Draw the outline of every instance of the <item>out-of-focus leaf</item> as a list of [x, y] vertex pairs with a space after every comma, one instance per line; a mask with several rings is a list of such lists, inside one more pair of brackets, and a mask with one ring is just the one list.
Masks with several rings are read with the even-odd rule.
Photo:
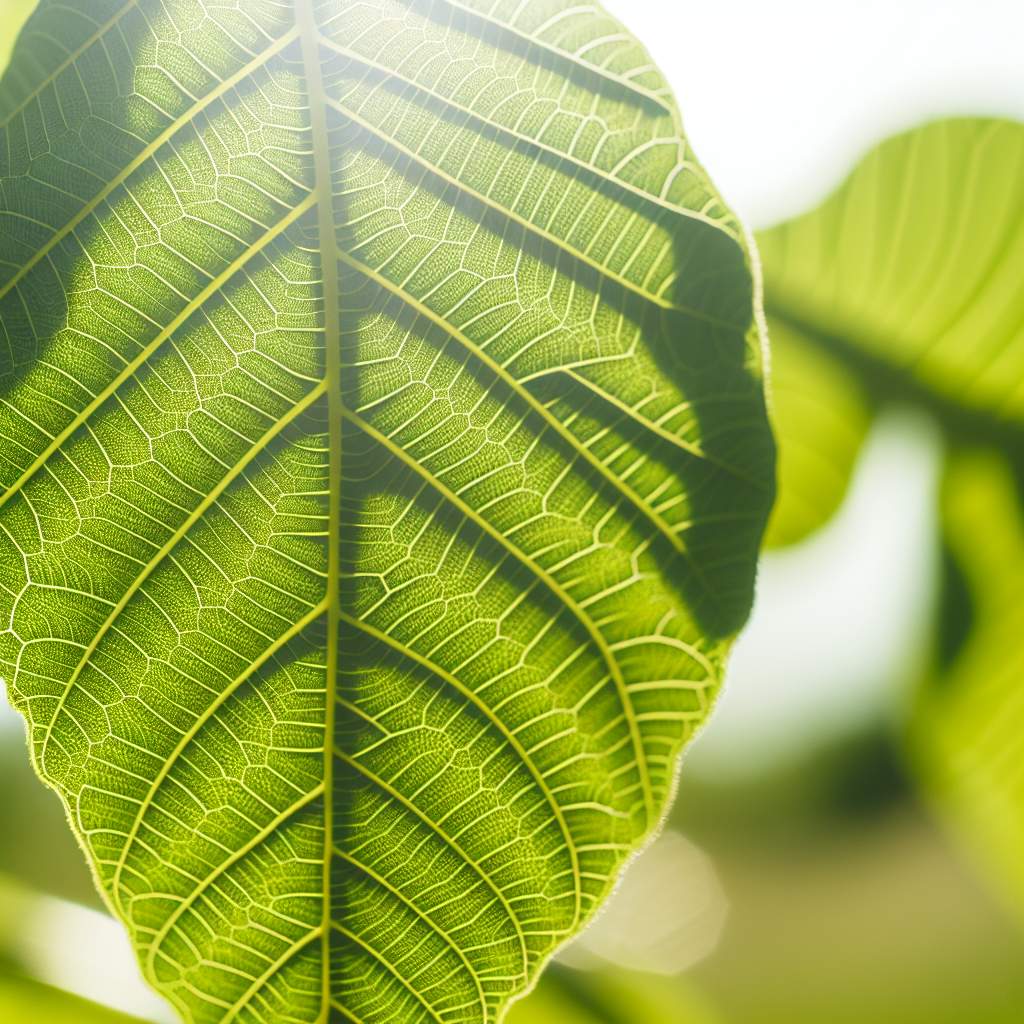
[[889, 398], [919, 404], [937, 414], [951, 433], [1007, 445], [1024, 441], [1024, 125], [1004, 119], [960, 118], [931, 123], [888, 140], [869, 153], [836, 192], [814, 210], [757, 235], [765, 277], [765, 301], [773, 347], [773, 412], [779, 438], [779, 500], [770, 526], [769, 542], [778, 546], [799, 540], [829, 519], [842, 499], [874, 405]]
[[37, 0], [0, 0], [0, 72], [6, 67], [10, 54], [22, 25], [36, 4]]
[[945, 541], [953, 569], [946, 593], [945, 630], [968, 626], [954, 647], [940, 645], [940, 662], [930, 683], [921, 691], [910, 733], [924, 781], [966, 842], [1005, 880], [1020, 910], [1024, 913], [1024, 519], [1020, 483], [1004, 458], [990, 452], [953, 455], [944, 481], [943, 518]]
[[[102, 903], [81, 853], [81, 849], [69, 829], [65, 811], [39, 783], [27, 757], [23, 729], [0, 728], [0, 876], [12, 876], [33, 889], [66, 899], [99, 907]], [[3, 707], [6, 716], [12, 713]]]
[[504, 1024], [720, 1024], [718, 1015], [703, 997], [683, 978], [665, 978], [608, 968], [598, 971], [577, 971], [556, 965], [546, 972], [530, 999], [513, 1005]]
[[[0, 973], [24, 978], [68, 992], [83, 1000], [97, 1003], [122, 1014], [137, 1015], [153, 1022], [172, 1021], [170, 1008], [146, 987], [138, 973], [130, 943], [117, 924], [105, 914], [76, 903], [52, 897], [24, 886], [19, 879], [0, 877]], [[0, 1014], [0, 1021], [6, 1024], [7, 1018]]]
[[867, 363], [924, 400], [1001, 425], [1024, 426], [1024, 123], [986, 118], [959, 118], [931, 123], [885, 141], [865, 157], [842, 186], [818, 208], [757, 236], [765, 273], [766, 308], [778, 319], [783, 319], [854, 360]]
[[8, 1024], [145, 1024], [140, 1020], [121, 1014], [34, 980], [0, 968], [0, 1020]]
[[779, 443], [778, 470], [778, 495], [765, 540], [769, 546], [783, 546], [800, 541], [827, 522], [842, 502], [871, 420], [871, 410], [858, 377], [849, 368], [783, 320], [769, 320], [772, 368], [771, 380], [773, 422]]
[[[966, 837], [1007, 877], [1024, 904], [1024, 543], [1018, 496], [1005, 455], [1018, 462], [1024, 452], [1024, 125], [1002, 119], [960, 118], [929, 124], [888, 140], [873, 150], [822, 206], [758, 236], [765, 277], [766, 309], [778, 344], [774, 407], [780, 438], [781, 495], [771, 539], [778, 544], [797, 539], [834, 509], [870, 413], [869, 406], [894, 397], [935, 413], [953, 444], [984, 444], [992, 454], [953, 459], [944, 497], [948, 585], [938, 647], [942, 664], [923, 695], [911, 729], [926, 781]], [[789, 358], [793, 330], [820, 356], [817, 372]], [[830, 432], [827, 416], [816, 425], [800, 409], [809, 404], [850, 422], [849, 432]]]

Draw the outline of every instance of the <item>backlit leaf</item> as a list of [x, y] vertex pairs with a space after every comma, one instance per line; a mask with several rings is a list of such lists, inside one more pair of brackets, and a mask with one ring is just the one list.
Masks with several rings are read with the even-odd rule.
[[707, 715], [731, 639], [745, 618], [773, 479], [750, 266], [741, 230], [692, 156], [667, 87], [640, 45], [597, 7], [554, 0], [89, 1], [44, 0], [22, 35], [0, 90], [0, 670], [28, 724], [36, 768], [61, 795], [111, 908], [127, 925], [147, 976], [188, 1018], [200, 1021], [492, 1022], [604, 899], [626, 859], [659, 823], [672, 789], [678, 752]]
[[783, 320], [769, 320], [773, 425], [780, 440], [778, 495], [764, 543], [770, 546], [783, 546], [800, 541], [828, 522], [841, 504], [874, 413], [860, 379], [831, 354]]
[[146, 1024], [141, 1020], [124, 1015], [12, 972], [0, 969], [0, 1018], [6, 1021], [33, 1022], [40, 1024]]
[[780, 496], [768, 539], [777, 545], [797, 541], [829, 518], [842, 497], [874, 405], [887, 400], [916, 403], [936, 414], [951, 434], [1006, 446], [1024, 445], [1024, 147], [1024, 124], [996, 119], [960, 118], [931, 123], [887, 140], [870, 152], [837, 191], [812, 211], [757, 235], [765, 279], [765, 302], [774, 349], [773, 402], [780, 441]]
[[845, 353], [866, 359], [937, 402], [1004, 424], [1024, 425], [1024, 297], [1020, 269], [1024, 261], [1024, 124], [1005, 120], [960, 118], [932, 123], [887, 140], [865, 157], [841, 188], [815, 210], [757, 236], [765, 273], [766, 308], [777, 317], [799, 326]]

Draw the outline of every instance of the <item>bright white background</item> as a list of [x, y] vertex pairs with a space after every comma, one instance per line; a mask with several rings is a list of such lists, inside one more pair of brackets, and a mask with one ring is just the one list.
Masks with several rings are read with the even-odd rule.
[[605, 0], [605, 5], [644, 42], [674, 88], [689, 136], [720, 189], [753, 228], [796, 213], [831, 187], [870, 142], [931, 117], [952, 113], [1024, 116], [1024, 0], [701, 0]]

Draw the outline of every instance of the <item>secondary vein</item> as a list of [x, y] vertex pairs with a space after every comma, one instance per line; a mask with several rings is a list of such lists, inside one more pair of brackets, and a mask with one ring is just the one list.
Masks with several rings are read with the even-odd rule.
[[127, 166], [115, 176], [62, 227], [56, 230], [42, 247], [33, 254], [7, 282], [0, 286], [0, 300], [20, 283], [31, 270], [123, 184], [161, 148], [216, 100], [225, 95], [292, 42], [295, 37], [293, 32], [282, 37], [234, 74], [222, 81], [175, 120], [149, 144], [145, 146]]

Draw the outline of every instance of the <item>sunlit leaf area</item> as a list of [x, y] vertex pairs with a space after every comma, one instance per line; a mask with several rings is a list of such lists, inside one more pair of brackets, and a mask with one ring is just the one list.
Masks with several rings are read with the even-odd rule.
[[1017, 1024], [1024, 1019], [1024, 64], [1024, 9], [1012, 0], [686, 2], [527, 0], [0, 0], [0, 513], [0, 1023], [84, 1024]]

